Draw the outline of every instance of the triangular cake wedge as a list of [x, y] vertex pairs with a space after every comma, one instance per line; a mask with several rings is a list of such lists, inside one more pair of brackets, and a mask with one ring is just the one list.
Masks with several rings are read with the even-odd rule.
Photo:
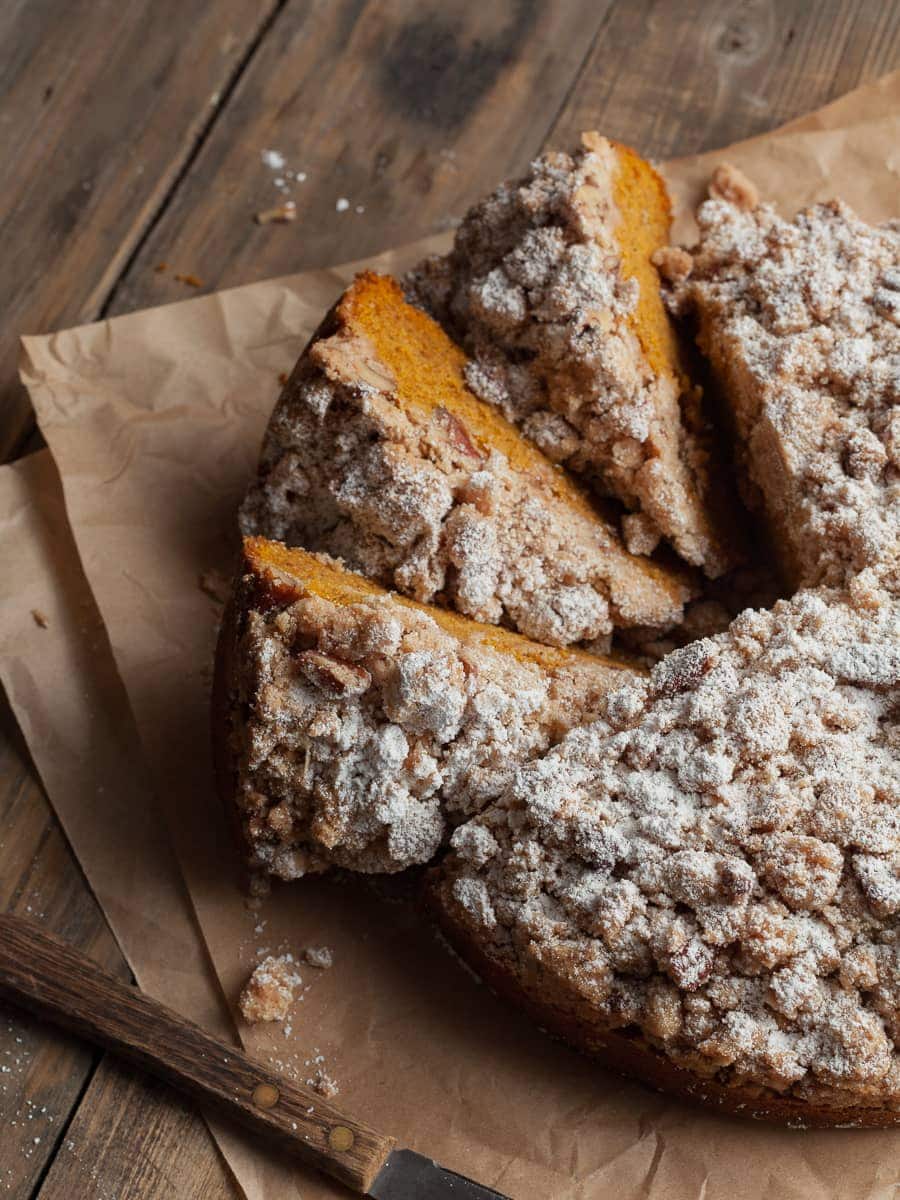
[[524, 178], [504, 184], [467, 214], [458, 230], [450, 254], [424, 262], [407, 280], [410, 294], [438, 318], [474, 359], [466, 377], [472, 389], [511, 419], [552, 458], [588, 478], [594, 487], [623, 501], [631, 515], [624, 517], [623, 528], [630, 549], [646, 552], [664, 537], [684, 559], [716, 578], [739, 557], [734, 522], [728, 518], [727, 495], [714, 478], [711, 465], [712, 438], [661, 296], [658, 266], [677, 275], [683, 252], [669, 248], [670, 204], [664, 184], [652, 167], [628, 147], [587, 132], [575, 154], [549, 153], [536, 160]]
[[258, 480], [242, 508], [242, 530], [331, 554], [373, 579], [422, 602], [436, 601], [483, 622], [508, 624], [528, 636], [556, 645], [607, 639], [614, 627], [666, 627], [678, 622], [692, 586], [685, 573], [627, 552], [617, 533], [562, 470], [552, 463], [492, 406], [476, 398], [465, 385], [466, 357], [427, 315], [405, 301], [397, 283], [389, 277], [363, 273], [349, 288], [302, 356], [277, 405], [265, 437]]
[[900, 551], [900, 222], [869, 226], [840, 201], [819, 204], [786, 221], [769, 204], [760, 204], [753, 186], [732, 168], [722, 166], [713, 178], [710, 197], [697, 212], [701, 240], [673, 289], [675, 308], [697, 320], [699, 344], [711, 361], [733, 419], [748, 499], [766, 518], [788, 582], [793, 587], [842, 582], [850, 574]]
[[500, 801], [454, 832], [451, 855], [434, 871], [433, 898], [453, 944], [494, 986], [526, 1006], [543, 1025], [623, 1071], [738, 1113], [804, 1125], [883, 1125], [900, 1123], [900, 580], [868, 570], [843, 590], [808, 590], [766, 612], [747, 610], [723, 635], [693, 643], [602, 703], [599, 721], [574, 731], [545, 757], [523, 768]]
[[362, 871], [391, 872], [429, 860], [446, 839], [448, 830], [498, 797], [518, 767], [557, 742], [573, 724], [590, 719], [604, 694], [635, 676], [628, 664], [579, 651], [541, 646], [511, 632], [406, 600], [323, 558], [262, 539], [246, 539], [241, 570], [226, 614], [217, 655], [214, 728], [220, 789], [238, 820], [253, 872], [289, 879], [337, 865]]

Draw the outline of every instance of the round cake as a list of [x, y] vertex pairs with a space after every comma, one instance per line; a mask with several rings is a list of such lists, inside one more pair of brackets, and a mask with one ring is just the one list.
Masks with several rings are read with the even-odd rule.
[[[304, 352], [274, 412], [242, 514], [245, 549], [218, 649], [214, 724], [219, 778], [257, 878], [292, 879], [333, 866], [380, 873], [428, 863], [427, 902], [454, 947], [483, 978], [548, 1029], [617, 1070], [738, 1114], [802, 1125], [900, 1124], [900, 222], [871, 228], [838, 201], [783, 219], [734, 168], [720, 167], [698, 214], [700, 244], [688, 250], [668, 244], [669, 203], [658, 175], [632, 151], [590, 133], [574, 155], [548, 154], [470, 211], [446, 256], [423, 263], [403, 283], [365, 274], [348, 289]], [[781, 600], [747, 608], [748, 548], [781, 579]], [[717, 400], [708, 407], [689, 367], [697, 342]]]

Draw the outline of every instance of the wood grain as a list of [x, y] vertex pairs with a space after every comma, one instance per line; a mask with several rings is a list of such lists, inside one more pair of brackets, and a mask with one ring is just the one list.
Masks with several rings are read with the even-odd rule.
[[40, 1200], [126, 1200], [133, 1197], [142, 1200], [237, 1200], [241, 1194], [191, 1104], [167, 1087], [107, 1056], [100, 1063], [65, 1134], [38, 1194]]
[[6, 458], [31, 428], [30, 407], [16, 377], [17, 339], [22, 332], [35, 333], [96, 318], [111, 287], [162, 204], [279, 0], [216, 0], [215, 4], [186, 4], [178, 0], [39, 0], [0, 4], [0, 214], [0, 256], [4, 273], [4, 309], [0, 343], [0, 458]]
[[[24, 757], [12, 717], [4, 701], [0, 711], [0, 909], [41, 919], [103, 965], [127, 978], [127, 969]], [[69, 1115], [98, 1057], [95, 1051], [3, 1004], [0, 1013], [0, 1193], [28, 1196], [53, 1153]]]
[[365, 1194], [381, 1170], [395, 1141], [340, 1111], [313, 1091], [290, 1082], [227, 1043], [215, 1038], [133, 986], [126, 986], [34, 921], [0, 912], [0, 994], [30, 1012], [34, 1012], [131, 1062], [256, 1134], [260, 1140]]
[[[29, 1197], [56, 1153], [74, 1136], [66, 1127], [75, 1108], [89, 1102], [91, 1115], [81, 1158], [92, 1164], [94, 1192], [81, 1187], [57, 1196], [122, 1196], [119, 1179], [123, 1159], [129, 1159], [127, 1138], [111, 1160], [98, 1163], [90, 1131], [105, 1130], [119, 1121], [124, 1096], [95, 1086], [93, 1076], [98, 1069], [102, 1079], [108, 1068], [95, 1049], [0, 1001], [0, 1196]], [[0, 699], [0, 910], [39, 920], [120, 979], [129, 979], [129, 971], [37, 782], [7, 704]], [[232, 1195], [230, 1179], [202, 1120], [166, 1089], [132, 1081], [127, 1092], [132, 1117], [138, 1108], [144, 1115], [133, 1127], [149, 1126], [161, 1157], [164, 1148], [172, 1160], [180, 1159], [179, 1176], [187, 1189], [181, 1195]], [[161, 1176], [139, 1194], [146, 1200], [156, 1200], [173, 1195]], [[203, 1191], [201, 1186], [215, 1179], [218, 1190]]]
[[820, 0], [814, 5], [805, 0], [678, 0], [637, 0], [616, 4], [565, 107], [554, 124], [549, 141], [563, 146], [573, 142], [584, 128], [595, 128], [637, 147], [643, 153], [661, 158], [693, 153], [759, 134], [824, 104], [855, 87], [900, 66], [900, 5], [876, 0]]
[[[209, 289], [351, 259], [445, 228], [476, 198], [506, 174], [522, 169], [543, 141], [609, 9], [611, 0], [561, 0], [557, 3], [497, 0], [493, 3], [446, 4], [446, 0], [371, 0], [363, 4], [342, 0], [289, 0], [168, 208], [116, 291], [108, 311], [116, 313], [185, 296], [186, 288], [172, 273], [192, 273]], [[287, 170], [306, 173], [305, 182], [287, 183], [298, 212], [295, 223], [259, 225], [252, 218], [284, 195], [272, 183]], [[285, 156], [285, 168], [270, 170], [260, 158], [267, 148]], [[170, 265], [165, 273], [154, 270], [162, 260]], [[348, 201], [347, 211], [336, 211], [340, 199]]]

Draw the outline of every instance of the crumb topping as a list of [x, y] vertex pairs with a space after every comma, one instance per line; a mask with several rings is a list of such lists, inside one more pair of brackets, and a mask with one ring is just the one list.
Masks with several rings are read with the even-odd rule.
[[233, 731], [238, 762], [238, 804], [254, 868], [287, 880], [335, 865], [366, 871], [391, 872], [432, 859], [453, 825], [484, 807], [508, 786], [516, 766], [553, 745], [573, 724], [590, 718], [602, 694], [630, 676], [630, 671], [581, 652], [548, 651], [556, 660], [545, 664], [482, 642], [473, 624], [469, 636], [451, 634], [423, 611], [383, 592], [346, 604], [311, 594], [273, 610], [248, 599], [239, 646], [233, 705], [244, 714]]
[[794, 585], [833, 584], [895, 552], [900, 542], [900, 223], [869, 227], [841, 202], [822, 203], [786, 221], [768, 205], [754, 205], [733, 186], [719, 185], [698, 212], [701, 241], [694, 253], [691, 274], [673, 287], [673, 306], [698, 318], [700, 344], [711, 360], [734, 416], [750, 503], [766, 511], [787, 571]]
[[426, 261], [407, 280], [411, 296], [433, 313], [474, 357], [466, 378], [474, 392], [500, 409], [553, 459], [587, 476], [601, 493], [615, 496], [636, 511], [688, 561], [718, 576], [732, 561], [708, 509], [709, 441], [695, 393], [682, 370], [677, 344], [662, 303], [655, 263], [678, 273], [680, 251], [668, 250], [669, 204], [661, 179], [630, 150], [588, 133], [575, 156], [551, 152], [535, 161], [525, 179], [502, 185], [463, 219], [450, 255]]
[[242, 989], [239, 999], [239, 1009], [243, 1019], [249, 1023], [280, 1021], [284, 1020], [293, 1002], [296, 988], [300, 986], [302, 980], [291, 953], [278, 956], [267, 956], [254, 970]]
[[405, 303], [396, 284], [384, 277], [362, 276], [342, 300], [339, 331], [313, 342], [279, 402], [267, 432], [260, 475], [242, 508], [242, 529], [332, 554], [379, 582], [425, 603], [439, 599], [478, 621], [509, 624], [528, 636], [555, 646], [591, 640], [627, 625], [669, 626], [677, 622], [690, 589], [686, 577], [628, 554], [613, 528], [602, 519], [566, 476], [495, 412], [475, 398], [462, 383], [463, 355], [425, 315]]
[[844, 591], [805, 591], [767, 612], [747, 610], [722, 635], [696, 642], [668, 656], [650, 675], [607, 696], [597, 722], [574, 731], [544, 758], [523, 767], [502, 799], [455, 832], [440, 884], [442, 902], [488, 949], [545, 999], [580, 1009], [597, 1031], [629, 1028], [681, 1066], [721, 1082], [759, 1086], [822, 1104], [900, 1104], [900, 939], [895, 915], [900, 909], [900, 580], [867, 569]]

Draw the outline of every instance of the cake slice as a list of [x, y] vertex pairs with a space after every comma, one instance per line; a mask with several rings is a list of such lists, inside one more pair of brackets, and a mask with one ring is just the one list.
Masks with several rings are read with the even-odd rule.
[[574, 731], [546, 756], [522, 768], [502, 799], [453, 833], [451, 855], [434, 871], [433, 895], [445, 928], [457, 948], [494, 986], [524, 1003], [544, 1025], [624, 1071], [737, 1112], [803, 1124], [892, 1124], [900, 1122], [900, 614], [898, 575], [867, 570], [842, 590], [807, 590], [765, 612], [747, 610], [725, 634], [691, 644], [660, 663], [648, 677], [604, 697], [597, 722]]
[[252, 537], [244, 542], [243, 564], [223, 625], [217, 656], [214, 727], [220, 789], [239, 821], [253, 871], [290, 879], [336, 864], [362, 871], [390, 872], [431, 859], [451, 826], [477, 812], [504, 790], [517, 766], [554, 744], [573, 724], [590, 718], [604, 693], [632, 678], [634, 671], [623, 662], [579, 651], [541, 646], [511, 632], [406, 600], [318, 556]]
[[870, 227], [841, 202], [819, 204], [786, 221], [768, 204], [759, 204], [754, 189], [734, 169], [722, 167], [714, 178], [710, 198], [699, 209], [700, 242], [673, 289], [674, 307], [697, 320], [699, 344], [710, 359], [733, 417], [748, 500], [766, 516], [787, 580], [794, 587], [822, 582], [836, 583], [900, 550], [900, 222]]
[[669, 627], [678, 621], [692, 585], [684, 573], [627, 552], [614, 529], [568, 478], [492, 406], [477, 399], [464, 384], [466, 357], [426, 314], [406, 302], [396, 281], [368, 272], [355, 280], [304, 352], [277, 405], [264, 440], [259, 477], [242, 508], [242, 529], [340, 557], [348, 566], [421, 602], [438, 601], [482, 622], [506, 624], [533, 638], [558, 645], [608, 638], [614, 626]]
[[466, 373], [469, 386], [513, 421], [552, 458], [588, 478], [596, 490], [620, 499], [629, 511], [621, 523], [629, 549], [647, 553], [664, 537], [684, 559], [717, 578], [737, 559], [734, 523], [726, 520], [727, 499], [711, 471], [712, 436], [701, 409], [699, 390], [691, 384], [661, 296], [657, 262], [676, 276], [686, 255], [669, 247], [670, 205], [664, 184], [652, 167], [628, 147], [587, 132], [576, 154], [548, 153], [534, 162], [524, 179], [504, 184], [466, 215], [449, 256], [427, 260], [408, 279], [410, 294], [436, 316], [474, 359]]

